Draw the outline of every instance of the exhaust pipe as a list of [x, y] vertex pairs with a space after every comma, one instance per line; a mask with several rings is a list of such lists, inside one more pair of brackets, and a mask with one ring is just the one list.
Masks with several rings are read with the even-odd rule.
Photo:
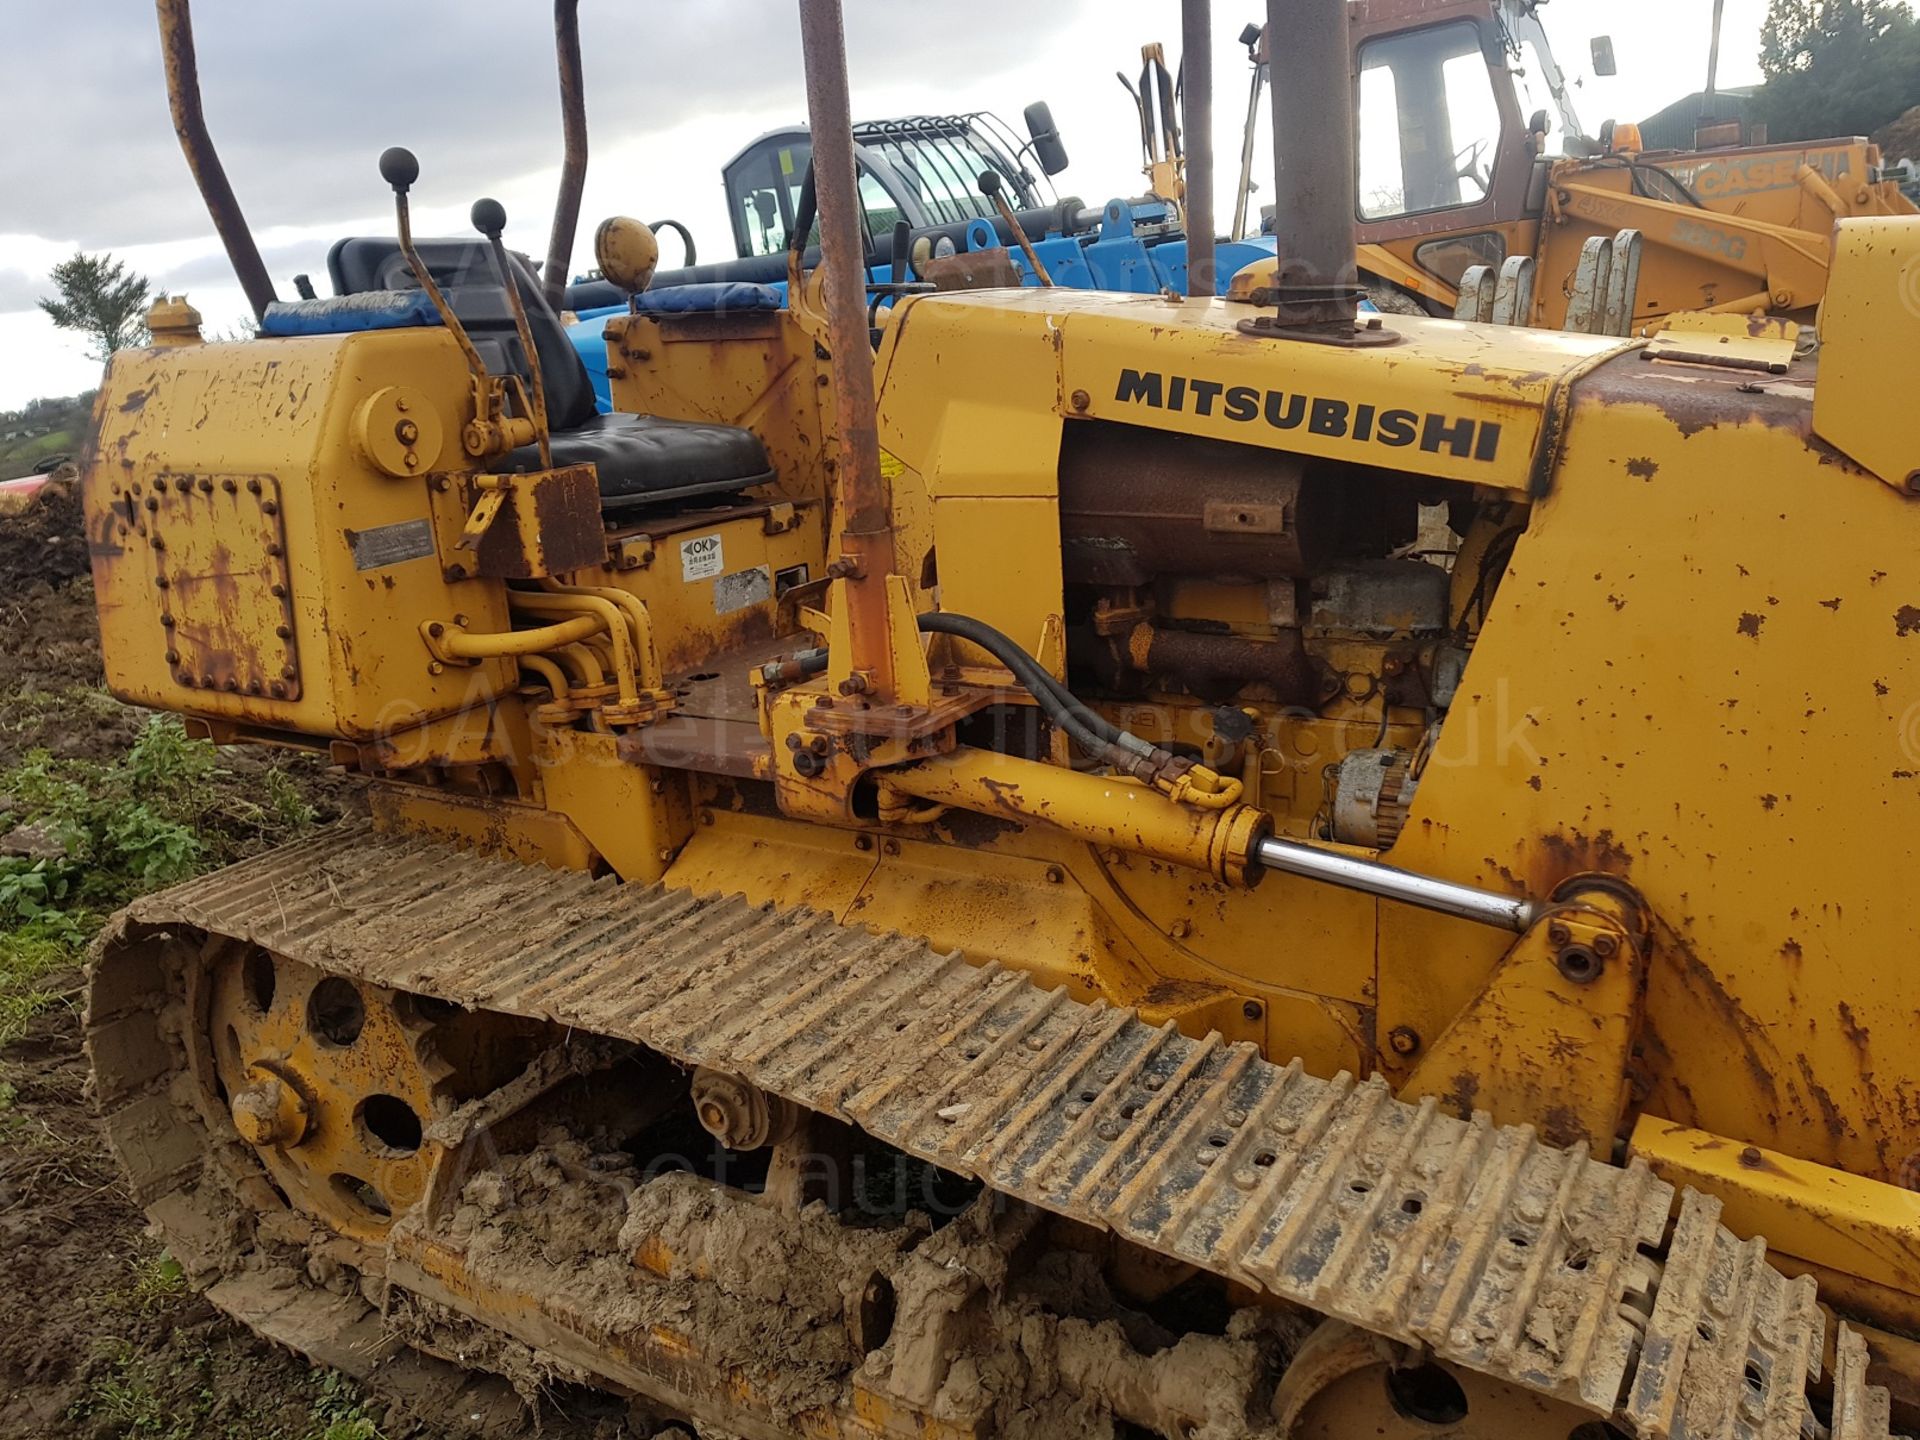
[[547, 299], [556, 312], [562, 310], [576, 235], [588, 155], [587, 131], [583, 89], [583, 72], [578, 20], [578, 0], [555, 0], [554, 19], [564, 137], [564, 152], [560, 184], [546, 258], [540, 277]]
[[1186, 147], [1185, 211], [1188, 252], [1187, 296], [1212, 297], [1216, 292], [1215, 219], [1212, 104], [1212, 64], [1210, 0], [1183, 0], [1181, 70]]
[[873, 356], [866, 310], [866, 273], [856, 178], [841, 0], [799, 0], [814, 183], [820, 229], [838, 452], [834, 499], [842, 553], [830, 568], [845, 578], [852, 666], [870, 700], [890, 702], [895, 689], [886, 594], [895, 559], [891, 518], [880, 466]]
[[1328, 339], [1352, 330], [1359, 293], [1354, 234], [1356, 207], [1353, 88], [1347, 0], [1266, 0], [1274, 141], [1276, 246], [1280, 263], [1277, 286], [1281, 325], [1324, 333]]
[[184, 153], [208, 211], [257, 321], [277, 296], [207, 129], [202, 106], [188, 0], [156, 0], [163, 62], [173, 122]]

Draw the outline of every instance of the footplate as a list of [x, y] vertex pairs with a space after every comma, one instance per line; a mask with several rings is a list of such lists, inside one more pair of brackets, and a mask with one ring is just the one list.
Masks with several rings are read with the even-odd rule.
[[[885, 1143], [1044, 1209], [1107, 1228], [1137, 1244], [1609, 1418], [1640, 1436], [1791, 1440], [1819, 1433], [1806, 1390], [1819, 1376], [1824, 1323], [1811, 1278], [1789, 1280], [1766, 1263], [1764, 1242], [1739, 1240], [1719, 1225], [1717, 1200], [1683, 1190], [1665, 1261], [1655, 1264], [1677, 1196], [1637, 1160], [1624, 1169], [1539, 1143], [1530, 1127], [1502, 1127], [1395, 1100], [1382, 1079], [1320, 1078], [1266, 1061], [1254, 1047], [1145, 1025], [1134, 1013], [1035, 989], [1024, 974], [937, 953], [921, 940], [841, 925], [827, 915], [515, 865], [351, 825], [134, 903], [107, 938], [183, 925], [239, 937], [299, 961], [383, 985], [643, 1043], [686, 1063], [720, 1067], [808, 1107], [848, 1119]], [[1886, 1396], [1867, 1385], [1857, 1337], [1842, 1328], [1831, 1433], [1853, 1440], [1888, 1437]]]

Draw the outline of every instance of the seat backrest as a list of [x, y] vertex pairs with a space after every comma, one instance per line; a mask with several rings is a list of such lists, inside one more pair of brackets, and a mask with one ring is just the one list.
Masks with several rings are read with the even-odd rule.
[[[506, 290], [497, 277], [487, 241], [477, 238], [416, 240], [415, 244], [425, 265], [472, 340], [491, 374], [514, 374], [527, 381], [531, 374], [517, 333]], [[557, 431], [577, 427], [597, 413], [595, 397], [587, 371], [529, 266], [511, 251], [508, 257], [541, 364], [550, 428]], [[336, 242], [328, 256], [329, 274], [336, 294], [418, 289], [417, 282], [396, 240], [389, 237], [350, 237]]]

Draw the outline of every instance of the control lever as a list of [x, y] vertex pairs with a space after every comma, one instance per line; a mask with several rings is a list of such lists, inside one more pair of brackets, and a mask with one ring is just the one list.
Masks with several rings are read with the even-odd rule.
[[1049, 287], [1054, 284], [1046, 268], [1038, 256], [1005, 195], [1000, 175], [990, 169], [979, 174], [978, 185], [981, 193], [995, 205], [1001, 218], [1008, 226], [1040, 284]]
[[509, 263], [502, 239], [506, 218], [504, 207], [493, 198], [481, 198], [471, 207], [470, 218], [474, 228], [488, 240], [496, 275], [505, 289], [517, 332], [528, 366], [532, 393], [531, 414], [543, 469], [552, 469], [549, 427], [542, 368], [517, 282]]
[[[413, 152], [398, 146], [385, 149], [377, 162], [382, 179], [394, 190], [399, 245], [417, 283], [428, 295], [445, 326], [459, 343], [472, 377], [477, 417], [484, 422], [490, 414], [490, 382], [483, 360], [414, 246], [411, 231], [408, 191], [419, 175], [419, 162]], [[485, 454], [485, 433], [470, 426], [462, 441], [469, 454]]]

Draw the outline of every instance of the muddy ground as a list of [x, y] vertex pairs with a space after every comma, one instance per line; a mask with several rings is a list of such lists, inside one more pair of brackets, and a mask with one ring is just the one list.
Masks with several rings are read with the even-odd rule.
[[[0, 1438], [66, 1440], [437, 1440], [442, 1432], [365, 1394], [354, 1382], [251, 1336], [190, 1291], [133, 1204], [102, 1141], [88, 1098], [80, 1035], [80, 968], [57, 960], [53, 969], [18, 969], [26, 929], [0, 917], [0, 944], [11, 968], [0, 969], [0, 1257]], [[109, 774], [146, 732], [149, 715], [118, 704], [104, 688], [91, 590], [71, 499], [57, 491], [25, 514], [0, 518], [0, 849], [17, 829], [23, 765], [71, 766], [75, 775]], [[315, 759], [222, 750], [212, 785], [204, 860], [216, 863], [282, 838], [287, 827], [321, 825], [357, 807], [357, 788]], [[546, 1418], [539, 1433], [571, 1440], [627, 1434], [621, 1427]], [[260, 792], [271, 771], [274, 793], [289, 796], [277, 817], [259, 821], [243, 801]], [[78, 962], [84, 941], [64, 952]]]

